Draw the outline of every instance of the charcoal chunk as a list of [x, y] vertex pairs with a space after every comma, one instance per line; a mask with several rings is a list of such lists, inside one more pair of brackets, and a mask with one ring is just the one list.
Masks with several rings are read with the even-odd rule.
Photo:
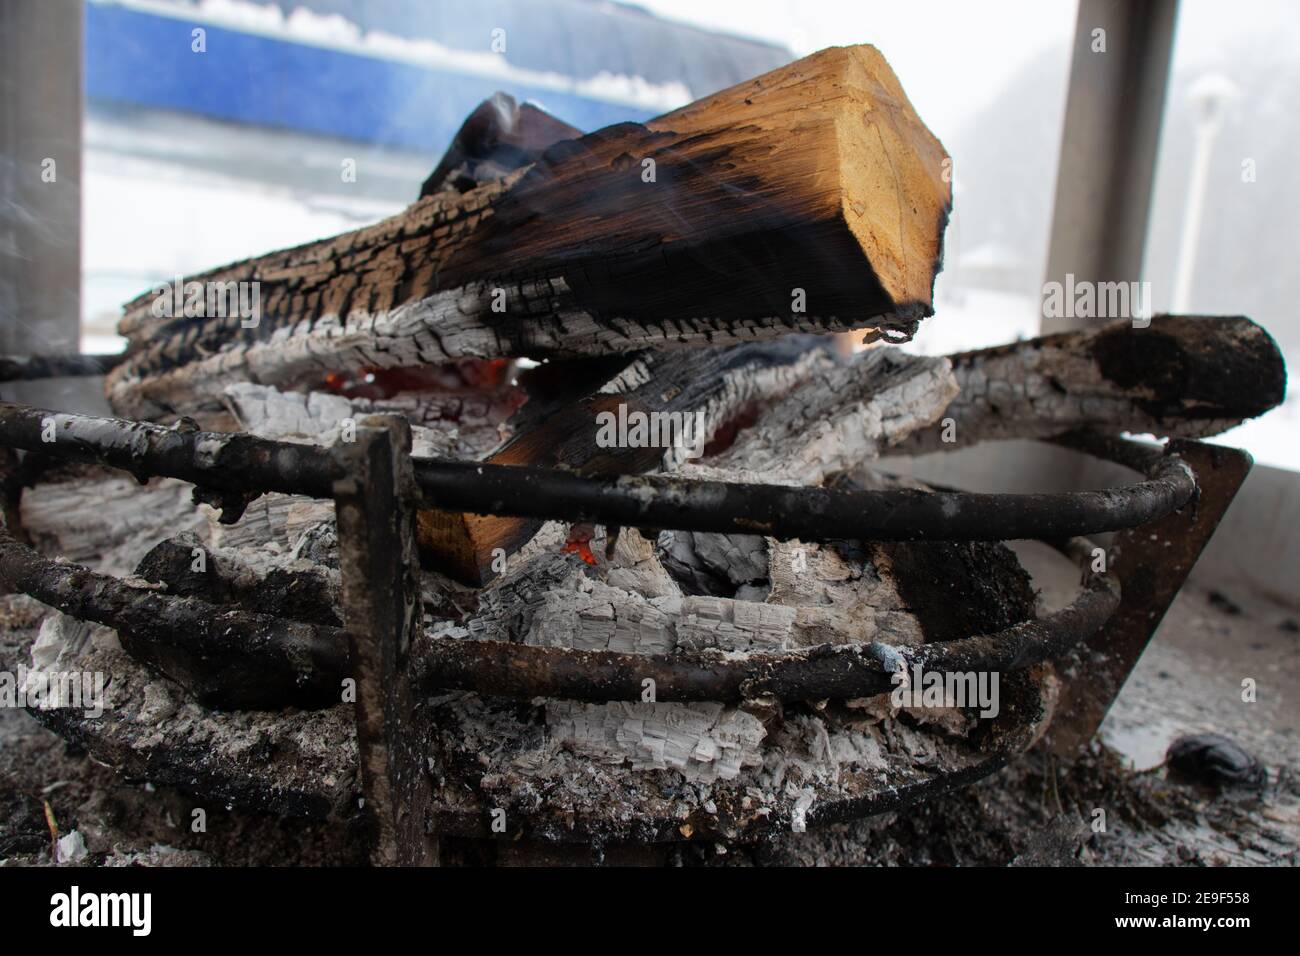
[[1182, 775], [1204, 783], [1218, 786], [1263, 789], [1267, 779], [1264, 767], [1249, 753], [1229, 738], [1214, 732], [1183, 736], [1173, 741], [1167, 751], [1166, 760], [1169, 767]]

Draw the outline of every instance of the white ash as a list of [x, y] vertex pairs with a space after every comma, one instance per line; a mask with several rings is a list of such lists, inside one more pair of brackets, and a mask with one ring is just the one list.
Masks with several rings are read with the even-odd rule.
[[90, 636], [92, 625], [56, 611], [51, 611], [41, 623], [38, 635], [31, 648], [32, 670], [37, 671], [56, 671], [64, 668], [80, 654]]
[[549, 591], [534, 615], [524, 643], [535, 645], [569, 647], [580, 650], [607, 650], [631, 653], [666, 654], [676, 646], [672, 615], [681, 599], [670, 597], [649, 599], [578, 575], [575, 590]]
[[179, 531], [194, 531], [206, 538], [209, 522], [192, 503], [192, 485], [172, 479], [155, 479], [144, 487], [130, 477], [114, 475], [101, 478], [81, 478], [53, 483], [42, 482], [24, 492], [21, 504], [22, 521], [37, 550], [62, 556], [69, 561], [119, 576], [131, 574], [141, 558], [159, 541]]
[[772, 651], [789, 649], [797, 644], [794, 635], [797, 613], [794, 607], [704, 596], [683, 598], [677, 629], [679, 645], [691, 649], [718, 648], [727, 651]]
[[664, 565], [677, 579], [689, 581], [693, 592], [734, 598], [740, 587], [766, 581], [769, 575], [767, 545], [762, 536], [672, 531], [665, 531], [660, 534], [657, 542]]
[[219, 522], [219, 512], [205, 506], [204, 513], [208, 523], [207, 536], [214, 548], [237, 549], [251, 551], [263, 550], [276, 554], [288, 554], [298, 547], [302, 537], [323, 523], [334, 521], [334, 503], [301, 496], [267, 493], [250, 502], [239, 522], [230, 525]]
[[[864, 561], [850, 560], [829, 546], [760, 539], [771, 573], [771, 594], [762, 602], [680, 594], [646, 540], [628, 531], [608, 563], [594, 569], [556, 550], [535, 550], [526, 561], [515, 564], [479, 594], [478, 608], [455, 633], [444, 629], [441, 636], [515, 640], [532, 644], [649, 654], [670, 654], [680, 648], [716, 648], [730, 653], [773, 652], [822, 643], [861, 643], [884, 641], [901, 646], [922, 644], [921, 626], [899, 596], [881, 551], [867, 549]], [[664, 726], [676, 721], [693, 727], [699, 720], [697, 705], [659, 702], [652, 707], [657, 719], [646, 736], [641, 733], [639, 705], [590, 705], [569, 701], [547, 700], [547, 724], [556, 742], [582, 753], [597, 752], [606, 760], [624, 759], [631, 771], [692, 768], [692, 763], [655, 757]], [[782, 793], [789, 774], [822, 787], [838, 785], [841, 763], [860, 758], [863, 768], [880, 769], [880, 742], [861, 731], [838, 730], [831, 734], [820, 732], [831, 744], [788, 740], [780, 746], [757, 740], [759, 752], [804, 753], [798, 759], [783, 757], [776, 777]], [[647, 584], [646, 593], [605, 583], [616, 578], [628, 585]], [[632, 565], [636, 575], [618, 575], [625, 563]], [[820, 718], [808, 718], [803, 727], [821, 726]], [[891, 715], [863, 716], [860, 721], [884, 719]], [[539, 757], [536, 767], [551, 766]]]
[[885, 642], [902, 646], [919, 646], [925, 641], [918, 621], [898, 592], [887, 557], [881, 549], [872, 547], [865, 553], [866, 561], [847, 561], [835, 547], [817, 543], [768, 539], [771, 568], [771, 592], [767, 600], [797, 608], [796, 634], [800, 645]]
[[627, 761], [633, 770], [678, 770], [687, 779], [706, 782], [734, 779], [746, 767], [758, 767], [763, 761], [758, 747], [766, 733], [761, 722], [746, 712], [714, 703], [683, 704], [612, 702], [598, 704], [552, 700], [546, 704], [546, 724], [553, 738], [571, 750], [605, 762], [620, 763]]
[[[575, 647], [619, 649], [635, 653], [666, 653], [681, 644], [742, 653], [824, 643], [887, 641], [898, 644], [920, 644], [922, 631], [888, 577], [874, 566], [875, 552], [859, 569], [828, 548], [770, 541], [761, 549], [743, 535], [690, 538], [692, 570], [716, 570], [740, 559], [735, 576], [753, 588], [752, 574], [769, 578], [771, 590], [763, 602], [674, 595], [659, 554], [650, 553], [634, 538], [622, 551], [617, 547], [607, 575], [619, 574], [619, 588], [588, 580], [590, 571], [576, 561], [545, 553], [510, 569], [489, 590], [467, 627], [469, 634]], [[835, 472], [859, 469], [884, 446], [937, 419], [956, 390], [946, 359], [918, 359], [885, 348], [861, 354], [854, 363], [833, 369], [817, 363], [803, 384], [774, 402], [758, 424], [741, 432], [732, 448], [706, 463], [687, 463], [682, 470], [693, 477], [786, 484], [819, 483]], [[591, 705], [548, 700], [548, 727], [553, 713], [589, 715], [585, 723], [565, 722], [558, 739], [578, 735], [584, 748], [597, 747], [612, 760], [619, 753], [633, 769], [656, 769], [659, 765], [645, 757], [647, 742], [641, 733], [624, 727], [628, 705]], [[657, 703], [662, 722], [698, 720], [689, 704]], [[608, 722], [624, 730], [606, 732]]]
[[342, 396], [319, 392], [301, 393], [280, 391], [272, 387], [243, 382], [229, 386], [225, 391], [225, 400], [243, 430], [264, 438], [291, 441], [316, 441], [331, 432], [337, 433], [343, 422], [353, 418], [352, 403]]
[[[811, 378], [826, 374], [838, 366], [826, 352], [812, 348], [792, 363], [762, 368], [749, 367], [721, 372], [722, 388], [698, 409], [703, 423], [699, 434], [691, 434], [686, 442], [671, 446], [665, 450], [661, 463], [662, 470], [672, 471], [690, 459], [698, 457], [720, 427], [727, 423], [737, 412], [753, 402], [768, 402], [782, 398]], [[605, 394], [620, 394], [643, 386], [654, 377], [653, 361], [638, 358], [599, 390]]]
[[807, 823], [806, 819], [808, 810], [812, 807], [816, 793], [810, 788], [804, 788], [799, 791], [791, 812], [791, 830], [795, 833], [804, 833], [807, 829]]
[[809, 786], [834, 791], [842, 788], [844, 773], [864, 774], [884, 780], [891, 766], [889, 753], [899, 748], [888, 745], [881, 721], [870, 718], [831, 721], [817, 714], [790, 714], [775, 727], [764, 756], [764, 766], [758, 778], [764, 787], [793, 796], [803, 794]]
[[80, 832], [74, 829], [65, 835], [59, 838], [56, 848], [56, 863], [69, 863], [78, 862], [88, 857], [88, 850], [84, 838]]
[[507, 570], [477, 595], [478, 612], [463, 622], [470, 638], [522, 641], [532, 628], [535, 615], [545, 607], [549, 596], [578, 588], [580, 558], [560, 554], [558, 542], [551, 552], [530, 554], [525, 560], [508, 561]]
[[[304, 442], [319, 445], [335, 445], [347, 429], [354, 429], [362, 418], [383, 410], [364, 398], [350, 398], [323, 392], [280, 392], [268, 385], [255, 385], [241, 382], [226, 389], [225, 396], [227, 404], [244, 431], [277, 441]], [[411, 423], [411, 454], [424, 458], [450, 454], [459, 458], [472, 457], [458, 443], [459, 431], [453, 423], [442, 423], [435, 429]]]
[[173, 766], [178, 752], [206, 771], [212, 799], [223, 799], [223, 788], [245, 793], [250, 786], [264, 788], [268, 807], [283, 805], [287, 812], [301, 812], [302, 795], [308, 793], [338, 809], [350, 805], [356, 784], [354, 721], [348, 704], [318, 711], [211, 711], [197, 704], [180, 687], [148, 670], [124, 652], [113, 630], [92, 624], [89, 639], [74, 658], [60, 662], [60, 667], [112, 675], [105, 683], [103, 716], [83, 721], [88, 752], [97, 760], [119, 766], [126, 760], [126, 772], [154, 777], [158, 769]]
[[770, 483], [819, 485], [836, 472], [850, 472], [879, 456], [882, 450], [939, 419], [959, 389], [947, 359], [913, 356], [892, 348], [876, 348], [857, 353], [847, 364], [821, 366], [769, 408], [755, 425], [740, 432], [734, 444], [708, 463], [718, 469], [742, 469]]
[[662, 598], [681, 598], [682, 591], [674, 577], [668, 574], [657, 556], [655, 543], [648, 540], [635, 529], [624, 529], [618, 536], [606, 580], [608, 584], [626, 591], [639, 593], [649, 599]]
[[[844, 560], [834, 549], [795, 542], [766, 541], [773, 563], [772, 592], [762, 601], [682, 594], [643, 539], [616, 553], [597, 573], [573, 556], [543, 549], [508, 570], [477, 595], [477, 610], [463, 622], [465, 633], [474, 639], [508, 639], [536, 645], [655, 654], [669, 653], [679, 648], [716, 648], [733, 652], [782, 650], [824, 643], [869, 643], [875, 640], [914, 647], [923, 641], [920, 625], [901, 599], [879, 552], [872, 551], [861, 565]], [[631, 561], [635, 573], [626, 573], [620, 562]], [[615, 580], [627, 586], [618, 588], [606, 582]]]

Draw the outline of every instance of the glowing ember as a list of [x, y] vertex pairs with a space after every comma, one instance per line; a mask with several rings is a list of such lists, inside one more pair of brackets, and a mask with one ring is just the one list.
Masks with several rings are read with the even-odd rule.
[[562, 549], [562, 553], [576, 553], [587, 565], [596, 566], [597, 560], [590, 548], [590, 542], [595, 532], [594, 524], [572, 524], [565, 543]]

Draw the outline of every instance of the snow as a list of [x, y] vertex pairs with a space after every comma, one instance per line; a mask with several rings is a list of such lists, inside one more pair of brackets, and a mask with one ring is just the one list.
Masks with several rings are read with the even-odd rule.
[[941, 279], [936, 298], [935, 315], [923, 321], [914, 339], [903, 348], [910, 352], [926, 355], [941, 355], [998, 345], [1037, 335], [1039, 324], [1039, 302], [1032, 297], [991, 290], [965, 288], [955, 289], [943, 284]]
[[404, 204], [336, 194], [320, 196], [210, 171], [161, 158], [128, 157], [91, 148], [85, 152], [83, 175], [83, 352], [119, 352], [126, 343], [113, 332], [123, 304], [161, 283], [276, 249], [285, 248], [354, 229], [399, 212]]

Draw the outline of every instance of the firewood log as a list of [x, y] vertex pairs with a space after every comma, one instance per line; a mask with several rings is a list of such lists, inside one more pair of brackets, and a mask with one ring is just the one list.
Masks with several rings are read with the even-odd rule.
[[[593, 379], [573, 397], [572, 386], [550, 401], [539, 395], [524, 405], [513, 424], [515, 436], [485, 460], [491, 463], [556, 467], [591, 476], [613, 476], [673, 467], [691, 457], [699, 457], [718, 430], [746, 411], [749, 404], [782, 395], [816, 369], [835, 365], [831, 343], [814, 336], [794, 336], [777, 342], [745, 344], [726, 348], [645, 353], [619, 361], [614, 375]], [[543, 523], [537, 520], [456, 513], [430, 509], [418, 513], [418, 537], [425, 564], [467, 584], [483, 584], [504, 567], [504, 559], [532, 538]], [[542, 375], [552, 379], [556, 374], [541, 366]]]
[[[1269, 333], [1246, 317], [1159, 315], [1145, 328], [1118, 321], [1093, 329], [1061, 333], [948, 357], [960, 390], [936, 427], [916, 431], [899, 449], [906, 453], [949, 450], [986, 440], [1044, 438], [1085, 427], [1114, 432], [1152, 433], [1160, 437], [1198, 438], [1217, 434], [1280, 404], [1286, 392], [1286, 369], [1281, 353]], [[939, 427], [951, 418], [952, 428]]]
[[[161, 295], [147, 294], [128, 304], [119, 330], [130, 339], [128, 359], [108, 378], [109, 400], [119, 414], [140, 419], [189, 413], [238, 380], [310, 388], [332, 372], [427, 365], [461, 357], [596, 355], [670, 345], [724, 344], [787, 333], [868, 328], [906, 336], [932, 311], [932, 290], [950, 205], [949, 163], [941, 145], [917, 117], [889, 66], [873, 47], [831, 48], [643, 124], [625, 123], [549, 146], [534, 163], [468, 190], [438, 189], [391, 219], [363, 229], [226, 266], [192, 278], [181, 299], [199, 290], [190, 312], [218, 311], [207, 304], [245, 282], [250, 315], [158, 315]], [[543, 129], [520, 147], [526, 153], [561, 127], [537, 123]], [[467, 157], [482, 146], [459, 146]]]

